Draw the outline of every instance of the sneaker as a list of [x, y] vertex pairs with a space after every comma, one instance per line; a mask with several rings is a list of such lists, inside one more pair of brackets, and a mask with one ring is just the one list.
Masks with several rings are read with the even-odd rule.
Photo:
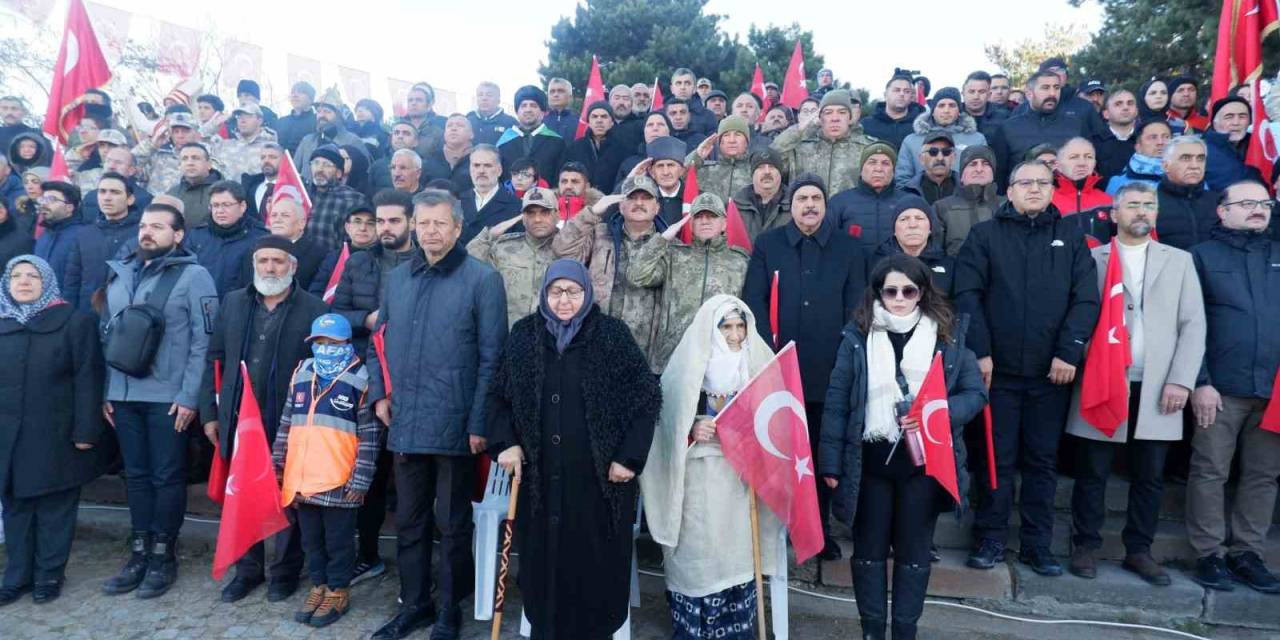
[[1261, 593], [1268, 594], [1280, 593], [1280, 579], [1270, 572], [1259, 555], [1253, 552], [1245, 552], [1236, 554], [1229, 554], [1226, 559], [1226, 566], [1230, 574], [1235, 580], [1244, 584]]
[[1075, 576], [1087, 579], [1094, 579], [1097, 575], [1097, 564], [1093, 549], [1081, 546], [1077, 546], [1073, 549], [1069, 564], [1069, 570]]
[[326, 590], [323, 601], [313, 614], [309, 622], [310, 626], [318, 628], [331, 624], [341, 618], [350, 609], [349, 589], [344, 588], [333, 590]]
[[295, 621], [305, 624], [309, 624], [315, 611], [320, 607], [324, 600], [327, 586], [319, 585], [312, 588], [308, 594], [301, 609], [294, 613], [294, 617]]
[[355, 565], [353, 576], [350, 584], [354, 586], [362, 582], [383, 576], [386, 572], [386, 565], [380, 558], [374, 562], [370, 562], [361, 560]]
[[1003, 543], [992, 539], [983, 539], [975, 550], [969, 556], [966, 563], [970, 568], [988, 570], [1005, 561], [1005, 548]]
[[1051, 577], [1061, 576], [1063, 572], [1062, 566], [1054, 557], [1048, 548], [1029, 548], [1019, 552], [1019, 560], [1030, 567], [1034, 572], [1042, 576]]
[[1145, 581], [1155, 586], [1169, 586], [1171, 582], [1171, 577], [1154, 559], [1149, 552], [1127, 554], [1122, 563], [1122, 568], [1136, 574]]
[[1234, 591], [1234, 586], [1230, 574], [1222, 557], [1215, 555], [1208, 555], [1197, 560], [1195, 572], [1191, 575], [1194, 581], [1204, 587], [1215, 590], [1226, 591]]

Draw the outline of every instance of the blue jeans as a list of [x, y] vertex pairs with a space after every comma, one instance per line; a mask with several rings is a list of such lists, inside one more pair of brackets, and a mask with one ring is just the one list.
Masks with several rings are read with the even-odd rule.
[[183, 522], [187, 496], [186, 492], [187, 444], [190, 430], [179, 432], [174, 429], [175, 416], [168, 415], [170, 405], [162, 403], [134, 402], [113, 402], [116, 431], [124, 463], [128, 502], [134, 531], [165, 535], [175, 539]]

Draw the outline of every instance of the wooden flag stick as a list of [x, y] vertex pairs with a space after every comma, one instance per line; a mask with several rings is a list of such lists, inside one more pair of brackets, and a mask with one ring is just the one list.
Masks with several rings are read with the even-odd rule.
[[754, 491], [749, 491], [750, 511], [754, 572], [756, 592], [756, 601], [758, 633], [759, 640], [766, 640], [767, 636], [763, 585], [761, 547], [759, 517], [756, 495]]
[[509, 570], [510, 555], [513, 533], [513, 525], [516, 515], [520, 482], [518, 477], [513, 476], [511, 482], [511, 488], [507, 518], [503, 524], [503, 535], [495, 601], [491, 636], [491, 640], [499, 640], [505, 597], [506, 586]]

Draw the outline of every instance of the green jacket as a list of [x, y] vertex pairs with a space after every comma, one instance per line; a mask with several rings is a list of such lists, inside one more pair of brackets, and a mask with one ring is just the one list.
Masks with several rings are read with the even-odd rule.
[[686, 166], [696, 168], [699, 191], [703, 193], [711, 193], [717, 195], [727, 206], [736, 191], [744, 185], [750, 185], [753, 180], [748, 153], [736, 158], [722, 157], [715, 159], [703, 160], [695, 148], [686, 158]]
[[832, 141], [823, 136], [819, 125], [814, 124], [804, 130], [793, 128], [783, 132], [775, 140], [771, 147], [782, 157], [786, 177], [790, 180], [803, 173], [813, 173], [822, 178], [827, 186], [827, 193], [831, 196], [857, 186], [860, 174], [862, 149], [878, 140], [865, 134], [859, 124], [854, 123], [845, 137]]
[[505, 285], [509, 328], [522, 318], [538, 311], [542, 281], [548, 266], [556, 259], [552, 249], [554, 234], [541, 240], [536, 240], [523, 231], [505, 233], [495, 239], [486, 227], [466, 245], [467, 254], [494, 267], [501, 275]]

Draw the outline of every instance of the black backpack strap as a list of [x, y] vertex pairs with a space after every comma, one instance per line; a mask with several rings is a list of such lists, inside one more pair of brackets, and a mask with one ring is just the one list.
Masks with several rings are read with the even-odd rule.
[[163, 314], [164, 308], [177, 282], [185, 270], [186, 264], [167, 268], [161, 276], [156, 286], [146, 297], [145, 304]]

